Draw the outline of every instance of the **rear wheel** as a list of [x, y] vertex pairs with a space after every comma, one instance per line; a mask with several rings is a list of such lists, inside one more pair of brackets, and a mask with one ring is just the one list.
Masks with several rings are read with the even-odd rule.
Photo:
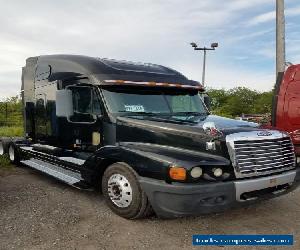
[[136, 172], [132, 168], [126, 164], [122, 163], [115, 163], [107, 168], [102, 178], [102, 191], [105, 198], [106, 202], [113, 212], [125, 218], [130, 219], [136, 219], [140, 218], [145, 217], [151, 214], [152, 209], [147, 197], [144, 191], [142, 190], [137, 178], [138, 176]]
[[8, 155], [11, 162], [11, 163], [15, 164], [19, 164], [20, 162], [20, 158], [18, 150], [16, 146], [12, 143], [9, 146], [8, 151]]
[[5, 154], [4, 145], [2, 141], [0, 141], [0, 156], [4, 155]]

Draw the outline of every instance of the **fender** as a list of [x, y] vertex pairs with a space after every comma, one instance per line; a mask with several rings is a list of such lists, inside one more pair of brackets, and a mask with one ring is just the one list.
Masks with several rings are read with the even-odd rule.
[[96, 151], [94, 155], [87, 160], [85, 167], [86, 171], [86, 175], [91, 175], [91, 177], [83, 178], [93, 180], [93, 176], [98, 177], [103, 174], [106, 167], [116, 162], [124, 162], [131, 166], [140, 176], [164, 180], [166, 180], [168, 173], [168, 169], [171, 165], [182, 166], [189, 170], [193, 167], [198, 166], [226, 166], [230, 167], [230, 161], [223, 157], [203, 152], [199, 152], [178, 148], [148, 143], [123, 142], [115, 146], [105, 146]]

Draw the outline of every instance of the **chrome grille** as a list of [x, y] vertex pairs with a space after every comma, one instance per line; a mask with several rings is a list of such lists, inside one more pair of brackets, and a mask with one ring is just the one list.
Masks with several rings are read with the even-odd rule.
[[237, 133], [234, 138], [230, 137], [227, 143], [232, 162], [235, 170], [236, 176], [238, 178], [262, 175], [274, 173], [291, 169], [295, 167], [295, 158], [293, 145], [289, 136], [282, 132], [274, 131], [275, 136], [266, 136], [262, 138], [258, 136], [254, 137], [253, 132], [249, 132], [252, 136], [244, 138], [243, 136], [239, 137]]

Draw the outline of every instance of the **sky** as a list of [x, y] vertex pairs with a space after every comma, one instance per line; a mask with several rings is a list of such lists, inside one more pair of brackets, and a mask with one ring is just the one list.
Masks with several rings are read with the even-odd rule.
[[[209, 46], [213, 42], [218, 42], [220, 47], [213, 51], [209, 51], [207, 57], [206, 86], [214, 88], [223, 88], [227, 89], [239, 86], [243, 86], [260, 91], [267, 91], [272, 89], [275, 81], [275, 0], [173, 0], [81, 0], [38, 1], [34, 0], [0, 0], [1, 11], [0, 20], [0, 99], [19, 94], [21, 82], [21, 69], [27, 57], [49, 54], [79, 54], [91, 56], [161, 64], [178, 70], [190, 79], [201, 81], [203, 52], [193, 50], [189, 42], [195, 42], [200, 46]], [[300, 62], [300, 27], [300, 0], [285, 0], [286, 18], [286, 61], [296, 64]]]

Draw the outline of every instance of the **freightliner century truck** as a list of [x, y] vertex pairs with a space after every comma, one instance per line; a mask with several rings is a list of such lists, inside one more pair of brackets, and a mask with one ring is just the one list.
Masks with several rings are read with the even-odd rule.
[[257, 124], [229, 119], [211, 115], [200, 97], [204, 90], [200, 84], [187, 78], [175, 70], [159, 65], [137, 63], [72, 55], [49, 55], [28, 58], [22, 74], [22, 94], [24, 109], [25, 138], [2, 140], [0, 144], [0, 154], [7, 153], [12, 163], [25, 165], [54, 177], [75, 187], [83, 189], [95, 189], [102, 193], [108, 205], [116, 214], [129, 219], [135, 219], [147, 216], [153, 211], [161, 218], [168, 218], [224, 211], [233, 207], [285, 194], [295, 189], [300, 183], [300, 167], [296, 166], [294, 148], [288, 133], [270, 129], [261, 129]]

